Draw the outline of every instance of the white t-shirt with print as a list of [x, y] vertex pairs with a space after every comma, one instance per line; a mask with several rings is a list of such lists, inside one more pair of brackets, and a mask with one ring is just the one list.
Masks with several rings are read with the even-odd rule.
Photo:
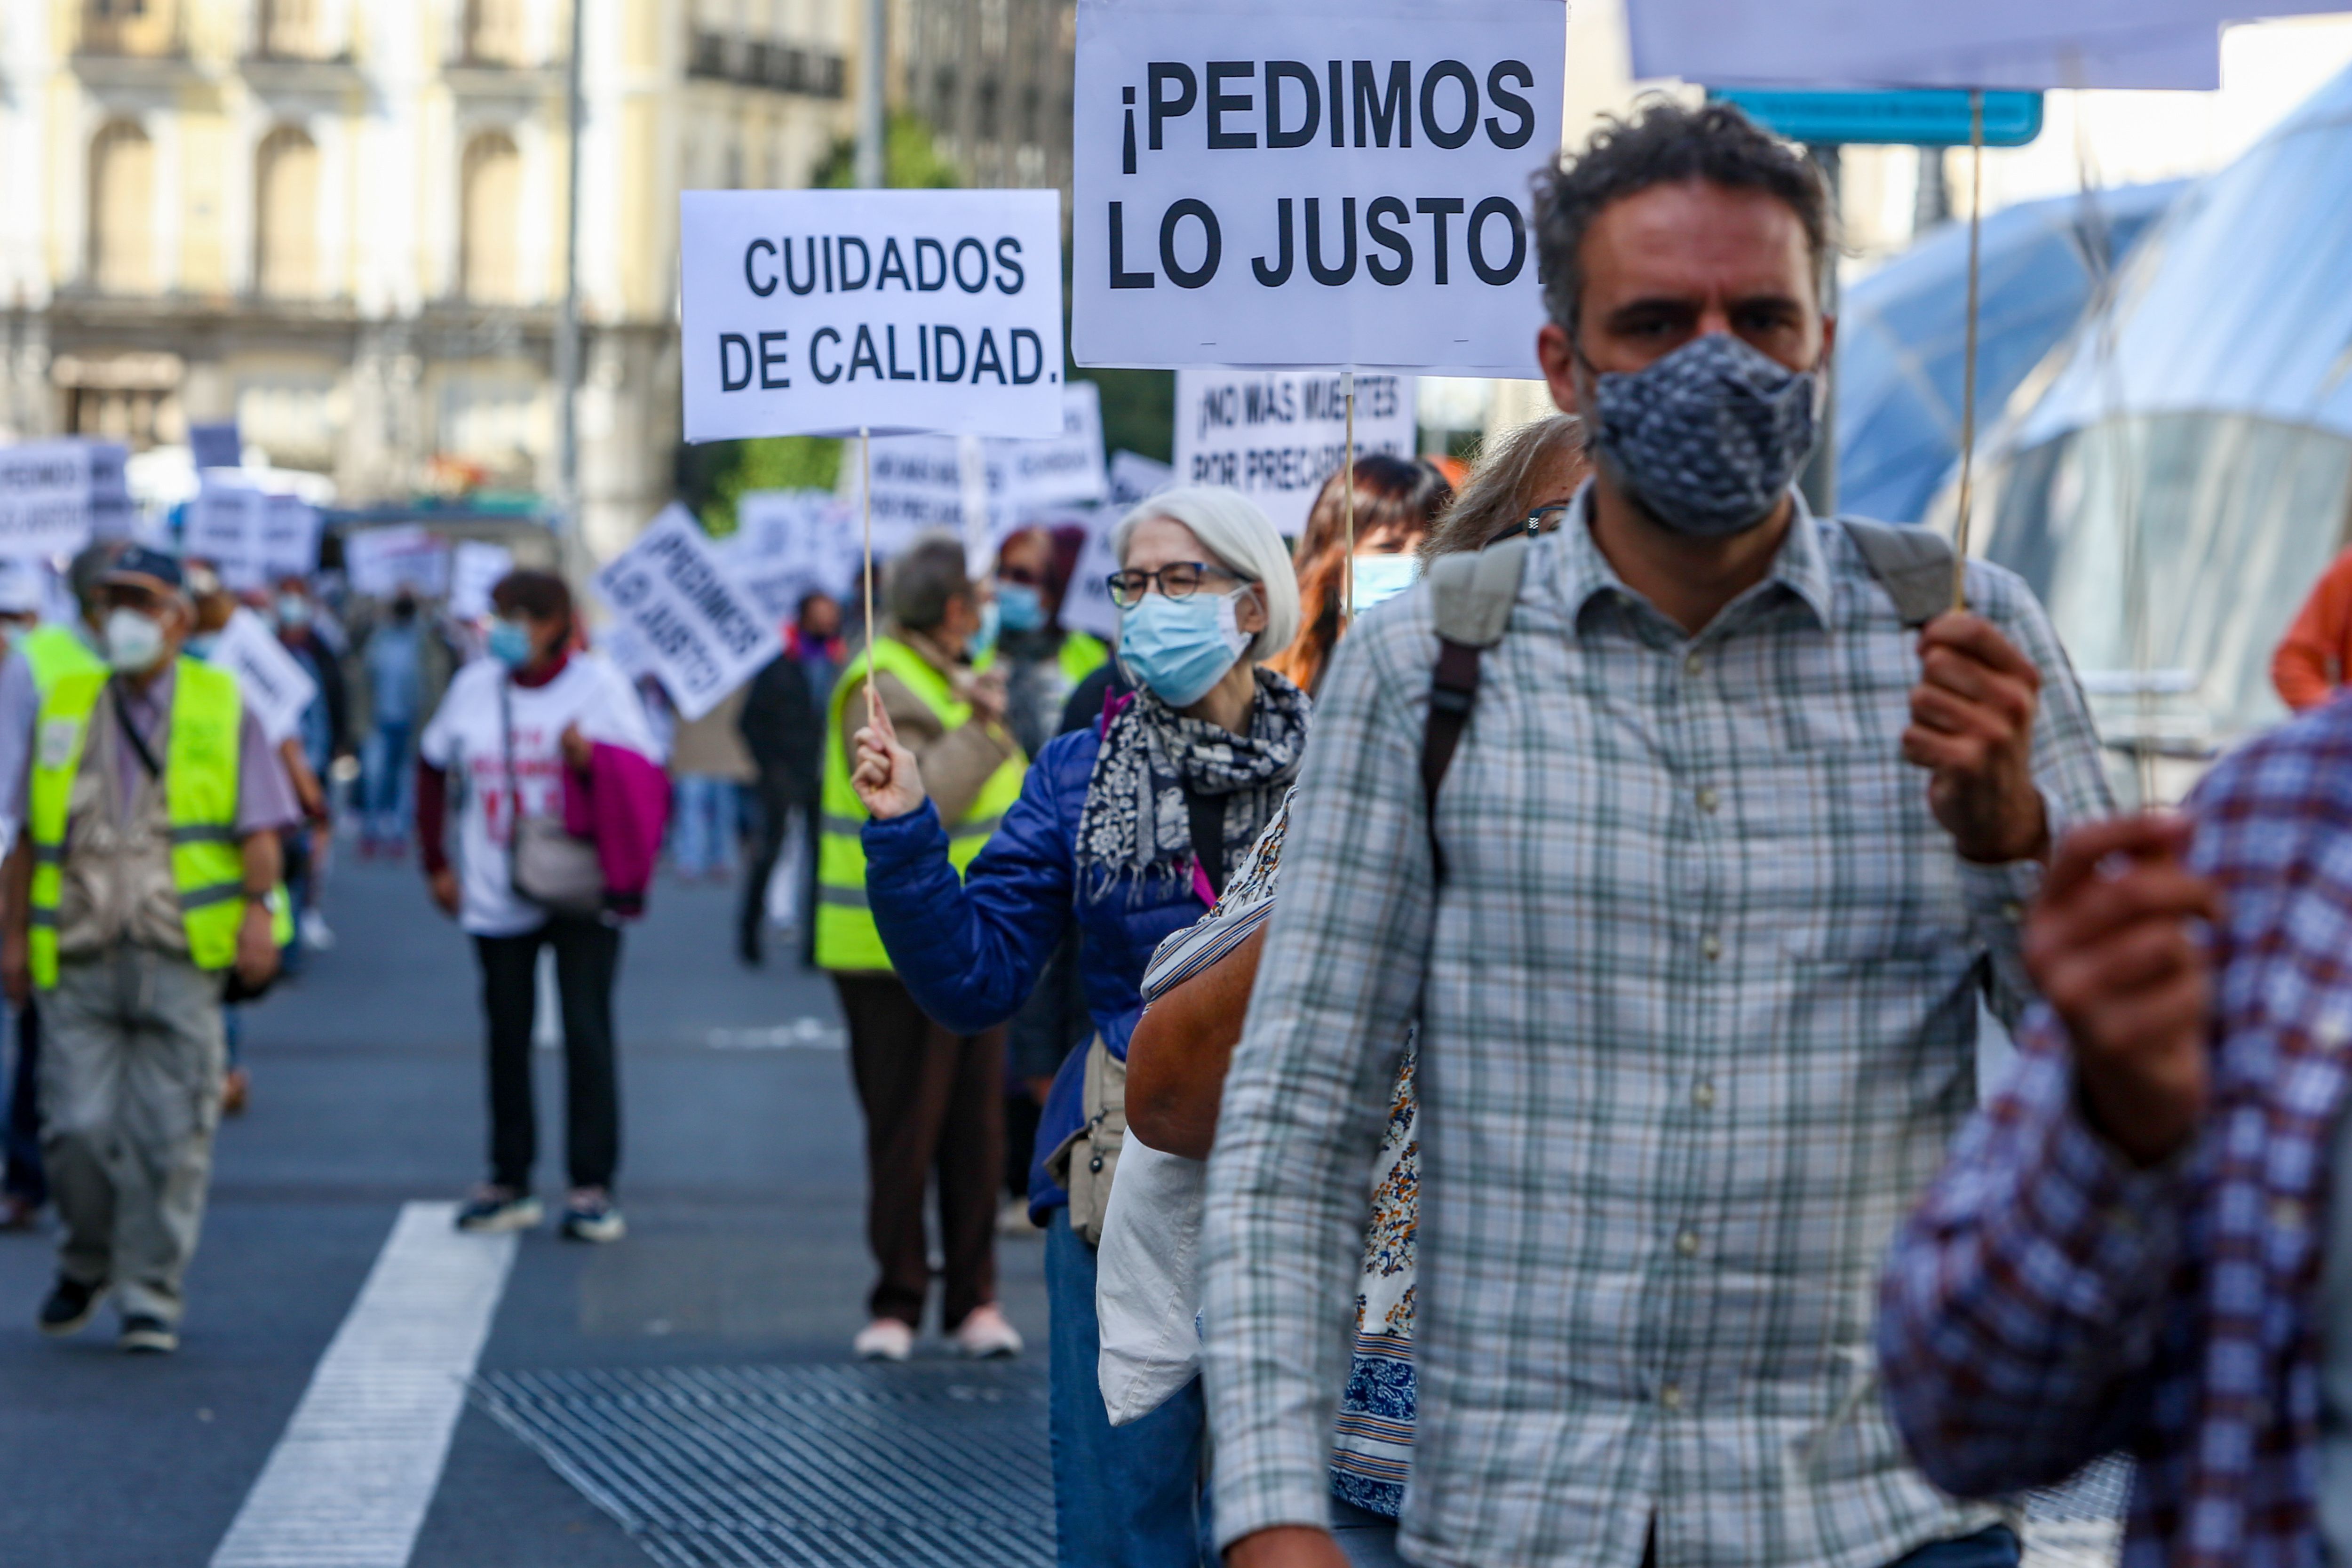
[[507, 775], [499, 689], [505, 685], [512, 726], [511, 750], [526, 815], [561, 816], [561, 735], [573, 722], [589, 740], [625, 747], [655, 760], [660, 755], [635, 693], [618, 668], [594, 653], [574, 653], [552, 680], [536, 688], [508, 684], [506, 668], [487, 658], [469, 662], [454, 678], [418, 744], [425, 762], [451, 773], [459, 819], [457, 853], [461, 874], [460, 926], [470, 934], [519, 935], [545, 923], [545, 910], [517, 895], [511, 888], [509, 850], [512, 800]]

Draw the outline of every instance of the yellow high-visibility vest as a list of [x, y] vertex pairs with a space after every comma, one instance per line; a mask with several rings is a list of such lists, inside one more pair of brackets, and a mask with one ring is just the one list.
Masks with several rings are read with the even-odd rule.
[[106, 672], [107, 665], [71, 627], [56, 624], [45, 624], [32, 629], [13, 644], [26, 657], [37, 693], [45, 699], [59, 679], [69, 674]]
[[1074, 688], [1109, 661], [1111, 650], [1099, 638], [1082, 631], [1072, 631], [1066, 634], [1058, 654], [1059, 669], [1066, 681]]
[[[821, 801], [815, 952], [819, 966], [835, 971], [890, 971], [894, 967], [875, 924], [866, 895], [866, 859], [859, 833], [867, 816], [850, 782], [851, 766], [842, 721], [850, 691], [863, 678], [862, 661], [852, 658], [828, 700], [824, 768]], [[1016, 752], [993, 772], [961, 820], [947, 825], [951, 862], [961, 873], [978, 855], [1020, 793], [1027, 764]], [[956, 699], [947, 680], [910, 646], [885, 636], [873, 643], [874, 668], [893, 674], [935, 714], [944, 730], [953, 730], [971, 720], [971, 708]]]
[[[242, 852], [236, 829], [242, 699], [234, 676], [183, 657], [176, 664], [163, 776], [173, 880], [192, 961], [202, 970], [225, 970], [235, 963], [238, 931], [245, 907]], [[54, 988], [58, 975], [58, 914], [70, 801], [93, 714], [110, 679], [103, 669], [66, 674], [49, 689], [40, 707], [30, 780], [28, 824], [35, 857], [31, 890], [30, 967], [37, 986]], [[290, 914], [279, 895], [272, 895], [273, 917], [282, 942], [290, 935]]]

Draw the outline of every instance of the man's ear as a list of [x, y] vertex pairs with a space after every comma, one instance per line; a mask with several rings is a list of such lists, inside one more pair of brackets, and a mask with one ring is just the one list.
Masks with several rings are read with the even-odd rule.
[[1563, 413], [1573, 415], [1580, 412], [1573, 371], [1575, 355], [1572, 342], [1566, 329], [1555, 322], [1547, 322], [1538, 331], [1537, 342], [1538, 358], [1555, 405]]

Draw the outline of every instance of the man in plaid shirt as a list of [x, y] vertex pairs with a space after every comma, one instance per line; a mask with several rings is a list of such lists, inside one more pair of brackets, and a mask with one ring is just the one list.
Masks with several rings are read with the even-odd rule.
[[1953, 1492], [1985, 1496], [2052, 1482], [2106, 1451], [2127, 1447], [2138, 1458], [2124, 1553], [2127, 1568], [2305, 1568], [2352, 1564], [2352, 1118], [2346, 1117], [2352, 1016], [2352, 701], [2337, 700], [2239, 751], [2208, 775], [2185, 818], [2109, 822], [2067, 838], [2031, 921], [2026, 953], [2049, 1001], [2021, 1033], [2022, 1067], [1968, 1130], [1889, 1260], [1879, 1338], [1895, 1414], [1923, 1467]]
[[1588, 417], [1597, 470], [1559, 529], [1531, 542], [1506, 635], [1484, 657], [1476, 702], [1431, 820], [1418, 767], [1436, 641], [1430, 594], [1412, 592], [1360, 620], [1327, 673], [1248, 1026], [1226, 1081], [1204, 1221], [1204, 1359], [1214, 1441], [1216, 1533], [1231, 1568], [1337, 1568], [1325, 1479], [1370, 1172], [1405, 1023], [1419, 1018], [1422, 1101], [1418, 1429], [1400, 1538], [1405, 1558], [1435, 1568], [2013, 1565], [2018, 1545], [1998, 1509], [1954, 1504], [1908, 1463], [1879, 1398], [1870, 1333], [1884, 1250], [1974, 1105], [1978, 998], [2011, 1012], [2025, 987], [2018, 926], [2054, 832], [2107, 811], [2093, 729], [2045, 616], [2012, 575], [1971, 563], [1967, 612], [1912, 630], [1844, 526], [1811, 516], [1792, 489], [1831, 335], [1816, 288], [1829, 244], [1822, 188], [1808, 164], [1727, 107], [1654, 106], [1544, 180], [1537, 220], [1550, 321], [1538, 342], [1556, 402]]

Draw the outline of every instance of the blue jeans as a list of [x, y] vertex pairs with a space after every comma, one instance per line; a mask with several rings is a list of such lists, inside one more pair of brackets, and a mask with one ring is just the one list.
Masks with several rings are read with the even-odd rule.
[[1099, 1333], [1096, 1310], [1097, 1251], [1071, 1231], [1066, 1206], [1053, 1210], [1045, 1239], [1045, 1271], [1050, 1307], [1049, 1419], [1060, 1568], [1201, 1568], [1213, 1560], [1203, 1546], [1205, 1514], [1198, 1494], [1204, 1437], [1204, 1406], [1197, 1379], [1150, 1415], [1119, 1428], [1109, 1426], [1098, 1380]]
[[372, 843], [396, 845], [406, 837], [409, 813], [412, 723], [405, 721], [379, 721], [365, 748], [361, 818], [364, 837]]
[[672, 847], [676, 868], [683, 875], [691, 876], [711, 871], [724, 871], [731, 868], [736, 826], [736, 785], [730, 781], [714, 776], [688, 774], [676, 780], [676, 812]]
[[1334, 1496], [1331, 1500], [1333, 1536], [1352, 1568], [1405, 1568], [1396, 1546], [1398, 1521]]

